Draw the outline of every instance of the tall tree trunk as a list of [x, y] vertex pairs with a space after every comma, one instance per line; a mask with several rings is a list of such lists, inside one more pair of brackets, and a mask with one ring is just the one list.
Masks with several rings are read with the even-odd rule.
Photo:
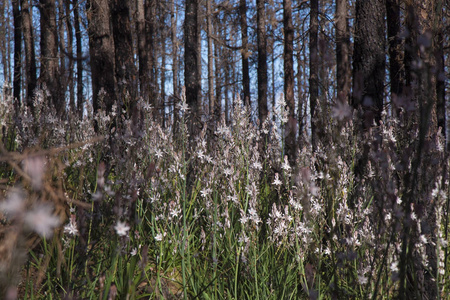
[[136, 88], [134, 85], [135, 71], [135, 65], [133, 59], [132, 35], [130, 21], [130, 7], [129, 0], [111, 0], [110, 4], [113, 34], [115, 55], [115, 74], [119, 92], [120, 101], [123, 106], [133, 109], [134, 100], [136, 95], [134, 95]]
[[350, 41], [348, 22], [347, 18], [348, 10], [348, 5], [347, 0], [336, 0], [336, 66], [337, 88], [337, 94], [339, 101], [345, 103], [349, 103], [350, 82], [351, 78], [349, 57]]
[[250, 95], [250, 82], [249, 67], [249, 63], [248, 56], [249, 58], [248, 40], [248, 36], [247, 13], [247, 0], [240, 0], [239, 12], [240, 16], [241, 37], [242, 41], [242, 70], [243, 92], [243, 101], [246, 106], [251, 106]]
[[34, 109], [33, 98], [34, 94], [37, 84], [37, 76], [36, 61], [34, 43], [34, 38], [31, 15], [29, 5], [29, 0], [21, 0], [22, 22], [23, 38], [24, 42], [25, 54], [25, 67], [26, 97], [26, 104], [31, 110], [34, 114]]
[[170, 4], [171, 6], [171, 33], [172, 55], [172, 70], [173, 92], [173, 129], [175, 130], [178, 119], [177, 99], [179, 98], [178, 93], [179, 95], [178, 78], [178, 51], [179, 43], [177, 37], [177, 14], [175, 6], [175, 0], [171, 0]]
[[109, 114], [116, 99], [115, 67], [115, 62], [113, 37], [110, 26], [110, 13], [108, 4], [108, 0], [86, 0], [87, 9], [89, 41], [92, 85], [93, 97], [93, 107], [95, 112], [101, 109], [105, 109]]
[[[156, 71], [155, 48], [155, 40], [156, 26], [155, 22], [156, 14], [156, 0], [147, 0], [144, 7], [145, 11], [146, 36], [146, 51], [147, 51], [149, 79], [148, 95], [150, 104], [157, 108], [157, 92]], [[156, 118], [156, 112], [155, 115]]]
[[160, 22], [161, 42], [161, 48], [162, 46], [161, 53], [161, 93], [162, 115], [162, 120], [163, 124], [162, 125], [164, 129], [166, 126], [166, 91], [165, 93], [166, 87], [165, 85], [166, 81], [166, 41], [167, 37], [166, 26], [166, 8], [164, 5], [160, 14], [161, 18]]
[[214, 112], [215, 101], [214, 96], [214, 78], [213, 71], [214, 73], [213, 66], [213, 57], [212, 34], [212, 22], [211, 17], [212, 19], [211, 1], [206, 1], [207, 9], [207, 32], [208, 54], [208, 86], [209, 114], [212, 116]]
[[257, 72], [258, 84], [258, 105], [259, 119], [261, 126], [266, 119], [268, 115], [267, 92], [268, 88], [267, 61], [267, 48], [266, 31], [266, 27], [265, 23], [266, 21], [265, 4], [265, 0], [256, 0], [257, 12], [257, 34], [258, 68]]
[[404, 84], [404, 72], [402, 48], [400, 36], [401, 25], [400, 12], [400, 5], [399, 0], [386, 0], [387, 24], [388, 48], [389, 58], [389, 72], [391, 97], [391, 101], [393, 104], [393, 112], [395, 116], [399, 115], [398, 107], [395, 104], [394, 97], [401, 95]]
[[294, 81], [293, 52], [293, 48], [294, 32], [292, 18], [292, 4], [290, 0], [283, 0], [283, 15], [284, 37], [284, 91], [285, 99], [289, 112], [288, 122], [286, 125], [285, 152], [288, 156], [289, 160], [292, 165], [295, 161], [296, 155], [296, 127], [297, 127], [295, 115]]
[[83, 71], [82, 48], [82, 38], [80, 25], [79, 6], [79, 2], [74, 3], [74, 17], [75, 37], [76, 41], [77, 73], [77, 113], [80, 119], [82, 119], [84, 107], [83, 109]]
[[19, 0], [13, 0], [12, 3], [13, 12], [14, 32], [14, 61], [13, 92], [15, 112], [16, 116], [19, 111], [19, 107], [21, 106], [21, 82], [22, 54], [22, 18], [19, 5]]
[[150, 75], [148, 57], [147, 43], [146, 37], [147, 35], [145, 21], [145, 11], [144, 0], [136, 0], [136, 8], [137, 16], [136, 27], [137, 45], [138, 51], [139, 73], [139, 84], [140, 94], [146, 102], [148, 100], [149, 85]]
[[[73, 71], [74, 67], [73, 50], [73, 29], [71, 20], [70, 15], [70, 6], [71, 4], [69, 0], [66, 0], [64, 4], [65, 10], [65, 15], [67, 31], [67, 51], [69, 55], [69, 61], [67, 82], [69, 90], [69, 101], [72, 115], [76, 112], [75, 95], [74, 84], [73, 80], [74, 76], [73, 77], [74, 72]], [[63, 37], [61, 34], [61, 40]]]
[[199, 40], [198, 33], [199, 35], [198, 12], [198, 0], [187, 0], [186, 5], [184, 29], [185, 41], [185, 67], [184, 72], [186, 92], [186, 99], [187, 103], [191, 109], [194, 120], [198, 115], [201, 88], [200, 81], [201, 80], [199, 71], [200, 53], [198, 53], [199, 45], [198, 46]]
[[58, 54], [58, 41], [56, 21], [56, 8], [54, 0], [40, 0], [40, 8], [41, 16], [40, 20], [41, 28], [41, 39], [40, 43], [41, 51], [41, 63], [40, 74], [41, 82], [46, 85], [48, 92], [50, 103], [55, 107], [57, 114], [61, 116], [65, 108], [65, 100], [59, 87]]
[[[437, 126], [441, 128], [446, 142], [446, 150], [449, 151], [450, 149], [450, 138], [447, 134], [447, 121], [446, 123], [447, 114], [445, 102], [446, 86], [445, 62], [444, 49], [444, 44], [445, 36], [444, 27], [442, 23], [438, 23], [436, 26], [435, 49], [434, 53], [436, 62], [437, 72], [436, 80], [437, 112]], [[440, 5], [436, 5], [436, 12], [438, 20], [442, 20], [442, 8]]]
[[355, 108], [362, 107], [363, 111], [362, 122], [363, 120], [363, 128], [368, 128], [372, 126], [375, 120], [379, 124], [383, 107], [384, 86], [386, 57], [385, 56], [385, 22], [384, 18], [385, 12], [385, 5], [384, 0], [375, 0], [371, 1], [357, 0], [356, 4], [355, 31], [353, 61], [353, 94], [352, 103]]
[[310, 62], [309, 69], [310, 69], [309, 84], [310, 108], [311, 128], [311, 143], [314, 151], [317, 146], [317, 121], [319, 117], [316, 114], [316, 109], [319, 99], [318, 65], [319, 60], [318, 37], [319, 24], [318, 19], [319, 5], [318, 0], [312, 0], [310, 10], [310, 27], [309, 48], [310, 54], [309, 58]]

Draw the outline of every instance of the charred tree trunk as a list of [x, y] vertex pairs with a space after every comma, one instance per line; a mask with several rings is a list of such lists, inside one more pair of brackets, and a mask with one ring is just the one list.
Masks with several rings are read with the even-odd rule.
[[22, 52], [22, 18], [19, 5], [19, 0], [13, 0], [12, 3], [13, 13], [14, 35], [14, 57], [13, 88], [13, 92], [15, 112], [16, 116], [18, 114], [21, 103], [21, 84], [22, 76], [21, 78], [22, 60], [21, 56]]
[[376, 0], [372, 1], [358, 0], [356, 4], [355, 35], [353, 59], [353, 91], [352, 104], [354, 108], [362, 108], [363, 112], [362, 121], [363, 128], [367, 129], [373, 125], [375, 120], [378, 124], [381, 119], [381, 115], [383, 108], [384, 82], [385, 74], [385, 22], [384, 18], [385, 10], [385, 5], [383, 0]]
[[349, 97], [351, 77], [349, 57], [350, 41], [350, 37], [348, 23], [347, 19], [348, 7], [347, 0], [337, 0], [336, 3], [336, 66], [337, 88], [337, 92], [338, 100], [344, 103], [349, 103]]
[[294, 32], [292, 18], [292, 4], [290, 0], [283, 0], [283, 15], [284, 37], [284, 90], [285, 98], [289, 111], [289, 116], [287, 125], [285, 129], [286, 133], [285, 146], [288, 157], [291, 164], [295, 164], [296, 152], [296, 129], [297, 125], [295, 115], [294, 83], [293, 49]]
[[89, 36], [90, 58], [92, 78], [93, 102], [93, 107], [95, 112], [101, 109], [111, 112], [113, 104], [116, 100], [116, 90], [114, 62], [115, 62], [114, 53], [114, 47], [113, 38], [110, 26], [110, 14], [107, 0], [88, 0], [86, 4], [87, 6], [87, 14], [89, 25], [88, 30]]
[[146, 36], [147, 36], [145, 21], [145, 11], [144, 0], [136, 0], [136, 8], [137, 16], [136, 29], [138, 57], [139, 69], [139, 83], [140, 95], [148, 102], [149, 85], [150, 77], [147, 44]]
[[212, 19], [211, 21], [212, 16], [211, 1], [206, 1], [207, 9], [207, 32], [208, 54], [208, 86], [209, 114], [212, 116], [214, 113], [215, 107], [214, 90], [214, 86], [213, 63], [213, 57], [212, 34]]
[[29, 5], [29, 0], [21, 0], [22, 22], [23, 38], [24, 42], [25, 54], [25, 71], [26, 93], [26, 104], [31, 110], [34, 114], [34, 109], [33, 98], [34, 94], [37, 84], [37, 76], [36, 61], [34, 45], [34, 37]]
[[119, 92], [120, 102], [125, 108], [132, 110], [135, 96], [134, 94], [136, 89], [134, 83], [135, 73], [135, 65], [133, 59], [132, 35], [130, 21], [130, 9], [129, 0], [112, 0], [110, 4], [113, 34], [115, 55], [115, 75]]
[[258, 62], [257, 61], [258, 68], [257, 72], [258, 84], [258, 105], [259, 119], [261, 126], [266, 119], [268, 115], [267, 93], [268, 87], [267, 62], [267, 52], [266, 25], [265, 0], [256, 0], [257, 12], [257, 40]]
[[41, 16], [40, 20], [41, 28], [41, 39], [40, 43], [41, 51], [41, 60], [40, 77], [41, 81], [46, 87], [48, 91], [48, 95], [50, 102], [55, 108], [55, 110], [60, 117], [65, 109], [65, 100], [59, 87], [58, 56], [58, 41], [56, 21], [56, 8], [54, 0], [40, 0], [40, 8]]
[[319, 60], [318, 37], [319, 24], [318, 19], [319, 5], [318, 0], [312, 0], [310, 10], [310, 38], [309, 36], [310, 64], [309, 90], [310, 98], [310, 106], [311, 128], [311, 143], [314, 151], [317, 146], [317, 121], [318, 117], [316, 114], [316, 109], [319, 99], [318, 65]]
[[[402, 57], [402, 48], [400, 36], [401, 25], [400, 14], [400, 7], [399, 0], [386, 0], [387, 24], [388, 48], [389, 58], [389, 72], [391, 99], [397, 96], [400, 96], [402, 92], [404, 84], [404, 69]], [[393, 105], [393, 112], [397, 117], [399, 114], [398, 107], [396, 107], [394, 101], [392, 101]]]
[[82, 44], [82, 40], [80, 24], [79, 7], [79, 2], [74, 3], [74, 17], [75, 37], [76, 41], [77, 73], [77, 112], [80, 119], [82, 119], [83, 113], [83, 75]]
[[198, 53], [199, 45], [199, 35], [198, 12], [199, 0], [187, 0], [186, 3], [185, 22], [184, 26], [185, 38], [185, 68], [184, 72], [186, 92], [186, 99], [187, 103], [191, 109], [193, 115], [193, 119], [197, 118], [198, 114], [201, 88], [200, 81], [201, 80], [199, 71], [200, 53]]
[[243, 101], [246, 106], [251, 106], [250, 95], [250, 84], [249, 67], [249, 63], [248, 56], [249, 58], [248, 39], [248, 35], [247, 12], [247, 5], [246, 0], [240, 0], [239, 12], [240, 16], [241, 37], [242, 41], [242, 70], [243, 92]]

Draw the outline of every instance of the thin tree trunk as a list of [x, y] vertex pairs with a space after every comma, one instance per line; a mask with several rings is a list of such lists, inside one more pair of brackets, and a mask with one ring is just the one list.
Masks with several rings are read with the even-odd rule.
[[26, 92], [26, 104], [31, 110], [34, 115], [34, 109], [33, 98], [34, 94], [37, 84], [37, 76], [36, 61], [34, 43], [34, 39], [32, 23], [29, 7], [29, 0], [21, 0], [22, 22], [23, 37], [24, 41], [25, 55], [25, 62]]
[[[73, 30], [72, 23], [70, 17], [70, 1], [66, 0], [64, 4], [65, 8], [66, 25], [67, 29], [67, 51], [69, 55], [68, 77], [67, 79], [69, 91], [69, 101], [71, 110], [71, 114], [76, 112], [75, 97], [74, 83], [73, 78], [74, 78], [73, 73], [74, 66], [73, 53]], [[61, 35], [61, 40], [63, 37]]]
[[198, 0], [186, 0], [186, 7], [184, 28], [185, 36], [185, 68], [184, 72], [186, 91], [186, 100], [191, 109], [194, 119], [198, 117], [198, 113], [200, 101], [200, 79], [201, 81], [199, 70], [200, 53], [198, 53], [199, 45], [198, 46], [199, 40], [198, 33], [199, 35], [198, 12]]
[[402, 48], [400, 36], [401, 25], [400, 12], [400, 5], [399, 0], [386, 0], [387, 24], [388, 48], [389, 58], [389, 72], [391, 97], [391, 101], [393, 104], [393, 112], [395, 116], [399, 116], [399, 109], [396, 105], [395, 101], [393, 101], [394, 97], [401, 96], [404, 84], [404, 69], [402, 57]]
[[40, 20], [41, 28], [41, 39], [40, 43], [41, 51], [41, 60], [40, 77], [43, 83], [45, 84], [48, 91], [48, 96], [51, 104], [55, 107], [57, 114], [61, 116], [65, 108], [65, 100], [59, 87], [58, 64], [58, 41], [56, 19], [56, 8], [54, 0], [40, 0], [41, 16]]
[[318, 69], [319, 50], [318, 47], [318, 31], [319, 27], [318, 18], [318, 10], [319, 12], [318, 0], [312, 0], [310, 10], [310, 38], [309, 42], [310, 58], [310, 74], [309, 83], [310, 105], [311, 131], [311, 141], [314, 152], [317, 146], [317, 121], [319, 117], [316, 114], [316, 107], [318, 102], [319, 96]]
[[295, 161], [296, 155], [296, 130], [297, 124], [295, 116], [294, 80], [294, 72], [293, 49], [294, 32], [292, 18], [292, 4], [290, 0], [283, 0], [283, 15], [284, 37], [284, 94], [286, 103], [289, 110], [288, 121], [285, 128], [285, 152], [288, 156], [289, 160], [292, 165]]
[[149, 81], [150, 77], [149, 71], [148, 52], [146, 42], [146, 34], [145, 17], [144, 0], [136, 0], [136, 5], [137, 19], [136, 26], [137, 34], [136, 32], [137, 40], [138, 55], [139, 67], [139, 81], [140, 95], [148, 102]]
[[214, 73], [213, 66], [213, 57], [212, 34], [212, 22], [211, 17], [212, 19], [211, 1], [206, 0], [207, 8], [207, 32], [208, 54], [208, 87], [209, 109], [209, 114], [212, 116], [214, 112], [215, 101], [214, 100], [214, 78], [213, 71]]
[[268, 115], [267, 94], [268, 87], [267, 68], [267, 50], [266, 29], [265, 24], [266, 20], [265, 7], [265, 0], [256, 0], [257, 12], [257, 39], [258, 61], [258, 69], [257, 73], [258, 83], [258, 108], [260, 125], [262, 126]]
[[14, 67], [13, 88], [13, 92], [15, 112], [16, 116], [18, 114], [21, 103], [21, 82], [22, 56], [21, 58], [22, 50], [22, 18], [19, 6], [19, 0], [12, 0], [13, 11], [14, 33]]
[[350, 39], [349, 35], [348, 19], [347, 21], [348, 5], [347, 0], [336, 0], [336, 66], [337, 88], [337, 94], [339, 101], [345, 103], [349, 103], [350, 82], [351, 78], [349, 57]]
[[239, 8], [240, 18], [241, 36], [242, 42], [242, 70], [243, 92], [243, 101], [246, 106], [251, 106], [250, 95], [250, 84], [249, 67], [249, 63], [248, 56], [249, 58], [248, 40], [248, 36], [247, 13], [247, 5], [246, 0], [240, 0], [240, 4]]
[[83, 75], [83, 71], [82, 50], [82, 40], [80, 24], [79, 7], [79, 2], [77, 1], [74, 5], [74, 21], [75, 33], [76, 45], [77, 67], [77, 112], [80, 119], [82, 119], [83, 113]]

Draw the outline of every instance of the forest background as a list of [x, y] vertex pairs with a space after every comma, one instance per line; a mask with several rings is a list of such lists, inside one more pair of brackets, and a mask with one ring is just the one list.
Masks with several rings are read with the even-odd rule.
[[448, 81], [449, 31], [449, 0], [443, 0], [229, 1], [81, 0], [3, 0], [0, 4], [1, 99], [0, 104], [1, 137], [0, 162], [3, 218], [0, 227], [0, 290], [5, 299], [61, 297], [76, 298], [200, 298], [210, 299], [359, 298], [436, 299], [448, 295], [449, 155], [450, 142]]

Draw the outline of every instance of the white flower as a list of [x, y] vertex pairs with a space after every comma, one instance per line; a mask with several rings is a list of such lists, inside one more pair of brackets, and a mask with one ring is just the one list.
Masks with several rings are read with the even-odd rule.
[[125, 236], [127, 235], [130, 228], [125, 222], [118, 221], [114, 228], [119, 236]]
[[159, 242], [162, 241], [163, 237], [164, 236], [160, 233], [159, 233], [155, 236], [155, 240]]
[[286, 171], [286, 172], [290, 170], [291, 168], [289, 164], [287, 155], [286, 154], [284, 158], [284, 162], [281, 167], [281, 168]]
[[337, 101], [336, 105], [332, 108], [332, 115], [335, 119], [336, 118], [341, 121], [345, 119], [349, 118], [352, 116], [352, 112], [351, 108], [346, 102], [342, 101]]
[[282, 184], [282, 183], [279, 178], [279, 174], [277, 173], [275, 173], [275, 178], [273, 184], [278, 186]]
[[13, 189], [8, 195], [7, 199], [4, 201], [0, 203], [0, 210], [4, 213], [8, 215], [8, 217], [14, 217], [19, 214], [23, 212], [25, 208], [24, 194], [22, 190], [18, 189]]
[[39, 156], [34, 156], [36, 157], [30, 157], [24, 160], [23, 164], [24, 168], [24, 170], [30, 178], [31, 180], [32, 187], [37, 190], [40, 190], [42, 186], [42, 181], [45, 169], [45, 163], [46, 163], [44, 158]]
[[78, 234], [78, 231], [76, 223], [74, 218], [71, 218], [69, 223], [64, 227], [64, 232], [74, 236]]
[[60, 225], [60, 219], [52, 213], [53, 209], [52, 205], [43, 204], [37, 205], [31, 210], [26, 213], [24, 220], [26, 225], [41, 236], [45, 238], [50, 237], [53, 233], [53, 229]]

